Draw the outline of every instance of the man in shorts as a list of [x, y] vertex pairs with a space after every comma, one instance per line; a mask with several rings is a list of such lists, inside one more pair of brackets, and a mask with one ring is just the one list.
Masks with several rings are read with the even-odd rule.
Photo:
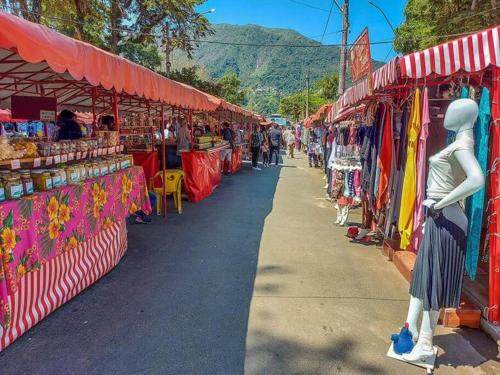
[[[232, 129], [230, 127], [229, 123], [225, 122], [223, 124], [223, 128], [221, 133], [222, 139], [230, 143], [230, 148], [228, 148], [221, 150], [221, 154], [222, 168], [224, 168], [225, 161], [227, 160], [229, 164], [229, 166], [231, 165], [232, 157], [232, 152], [234, 148], [234, 133]], [[229, 167], [229, 172], [228, 170], [227, 174], [231, 174], [231, 170]]]

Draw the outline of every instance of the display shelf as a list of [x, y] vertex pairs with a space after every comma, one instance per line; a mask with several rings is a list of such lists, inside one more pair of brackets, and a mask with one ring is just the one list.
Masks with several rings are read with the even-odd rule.
[[93, 158], [101, 156], [117, 154], [123, 151], [123, 145], [118, 146], [101, 148], [85, 152], [78, 152], [45, 157], [27, 158], [4, 160], [0, 161], [0, 169], [6, 169], [15, 170], [25, 168], [30, 168], [47, 167], [62, 163], [65, 163]]

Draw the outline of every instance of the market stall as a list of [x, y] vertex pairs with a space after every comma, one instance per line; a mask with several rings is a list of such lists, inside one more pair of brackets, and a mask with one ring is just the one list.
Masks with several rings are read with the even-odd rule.
[[[143, 115], [149, 121], [156, 121], [153, 126], [160, 136], [154, 146], [166, 149], [165, 126], [168, 118], [181, 108], [186, 112], [215, 112], [220, 108], [222, 101], [184, 84], [167, 79], [145, 68], [88, 44], [64, 36], [44, 26], [32, 23], [0, 11], [0, 105], [2, 109], [0, 147], [0, 314], [0, 351], [50, 313], [103, 276], [119, 262], [127, 247], [126, 216], [139, 211], [150, 212], [144, 168], [133, 166], [134, 156], [121, 154], [129, 140], [120, 138], [120, 126], [124, 128], [122, 135], [139, 126], [128, 122], [129, 116]], [[61, 141], [61, 131], [70, 126], [77, 139]], [[111, 128], [98, 130], [98, 122], [104, 117], [112, 118]], [[151, 175], [158, 167], [152, 156], [147, 156], [152, 168], [145, 168]], [[213, 158], [209, 163], [220, 170], [220, 159]], [[165, 160], [159, 160], [161, 170], [166, 168]], [[211, 184], [215, 185], [218, 177], [215, 173]]]
[[500, 27], [496, 26], [452, 41], [395, 59], [372, 74], [372, 88], [365, 79], [347, 90], [334, 105], [330, 118], [337, 119], [346, 113], [352, 112], [362, 104], [366, 106], [360, 115], [365, 129], [361, 140], [362, 188], [362, 202], [365, 234], [373, 228], [384, 238], [384, 249], [408, 280], [422, 239], [422, 226], [424, 221], [423, 206], [429, 157], [453, 143], [454, 135], [443, 128], [444, 115], [451, 102], [459, 98], [471, 98], [479, 105], [479, 117], [474, 127], [475, 155], [487, 180], [484, 188], [467, 199], [465, 212], [469, 223], [465, 261], [467, 276], [464, 280], [463, 306], [456, 311], [447, 308], [444, 318], [445, 324], [478, 326], [480, 314], [488, 322], [499, 325], [500, 319], [500, 286], [498, 232], [498, 162], [498, 126], [499, 96], [498, 75], [500, 60]]

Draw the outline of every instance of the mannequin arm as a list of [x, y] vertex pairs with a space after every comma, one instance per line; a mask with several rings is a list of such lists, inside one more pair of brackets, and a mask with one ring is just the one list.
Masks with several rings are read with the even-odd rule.
[[458, 186], [434, 206], [437, 209], [441, 209], [447, 206], [470, 196], [482, 188], [485, 182], [485, 178], [477, 160], [473, 152], [468, 150], [459, 150], [454, 152], [454, 155], [463, 169], [467, 177], [465, 181]]

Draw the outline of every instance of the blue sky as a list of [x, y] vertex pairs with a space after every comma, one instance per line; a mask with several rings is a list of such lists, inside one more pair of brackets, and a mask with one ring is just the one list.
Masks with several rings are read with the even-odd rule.
[[[324, 30], [332, 0], [208, 0], [198, 9], [202, 12], [214, 7], [217, 12], [205, 15], [213, 23], [248, 24], [255, 24], [268, 27], [293, 29], [304, 35], [319, 41]], [[394, 39], [392, 30], [383, 17], [377, 10], [368, 4], [367, 0], [350, 0], [350, 29], [349, 42], [353, 41], [364, 28], [368, 25], [371, 41], [385, 41]], [[383, 9], [394, 27], [398, 26], [403, 20], [403, 11], [407, 0], [375, 0], [376, 4]], [[335, 6], [323, 42], [325, 44], [335, 44], [341, 42], [341, 34], [336, 32], [342, 29], [342, 20], [338, 10]], [[372, 45], [371, 50], [373, 59], [386, 61], [396, 55], [389, 44]], [[344, 0], [337, 0], [341, 5]], [[308, 6], [299, 3], [309, 4]]]

